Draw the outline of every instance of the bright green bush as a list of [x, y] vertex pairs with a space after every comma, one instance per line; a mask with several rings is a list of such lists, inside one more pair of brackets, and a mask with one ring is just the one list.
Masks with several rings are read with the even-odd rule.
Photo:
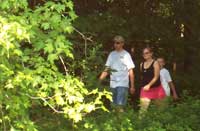
[[199, 126], [200, 118], [200, 100], [191, 98], [193, 99], [188, 99], [183, 102], [176, 105], [171, 105], [168, 107], [164, 109], [158, 109], [154, 106], [151, 107], [143, 118], [139, 118], [138, 116], [138, 112], [134, 111], [130, 108], [127, 108], [125, 112], [123, 113], [109, 112], [111, 113], [101, 113], [93, 115], [88, 116], [84, 124], [80, 125], [78, 129], [76, 130], [91, 131], [103, 131], [101, 130], [110, 131], [196, 131], [200, 129], [200, 124]]
[[[37, 128], [29, 113], [38, 106], [42, 108], [47, 107], [46, 110], [51, 109], [51, 112], [61, 114], [74, 122], [80, 121], [88, 113], [101, 108], [105, 109], [101, 101], [101, 97], [105, 95], [110, 98], [110, 93], [104, 90], [99, 93], [98, 89], [92, 90], [88, 90], [83, 82], [79, 78], [75, 77], [71, 71], [72, 66], [67, 66], [67, 60], [73, 61], [74, 59], [72, 44], [69, 40], [69, 34], [73, 32], [73, 28], [72, 23], [77, 17], [73, 9], [73, 2], [70, 0], [62, 0], [56, 1], [52, 0], [44, 2], [35, 6], [34, 9], [29, 8], [28, 1], [26, 0], [21, 1], [17, 0], [2, 0], [0, 4], [0, 52], [0, 94], [0, 108], [1, 114], [0, 118], [1, 130], [6, 131], [10, 130], [13, 131], [17, 130], [30, 131], [36, 131]], [[59, 71], [61, 65], [65, 69], [64, 73]], [[87, 99], [91, 94], [93, 99]], [[58, 62], [62, 64], [58, 67]]]

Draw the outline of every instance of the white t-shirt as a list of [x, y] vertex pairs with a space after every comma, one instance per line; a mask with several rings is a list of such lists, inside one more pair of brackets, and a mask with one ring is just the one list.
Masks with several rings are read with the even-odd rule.
[[130, 55], [127, 51], [124, 50], [120, 52], [114, 51], [112, 51], [109, 55], [107, 61], [105, 65], [113, 70], [115, 70], [111, 72], [110, 79], [110, 87], [113, 88], [121, 86], [122, 87], [129, 87], [129, 69], [134, 68], [135, 68], [135, 66]]
[[161, 82], [167, 96], [170, 96], [170, 91], [169, 82], [173, 82], [172, 81], [169, 71], [165, 68], [162, 68], [160, 71], [160, 76]]

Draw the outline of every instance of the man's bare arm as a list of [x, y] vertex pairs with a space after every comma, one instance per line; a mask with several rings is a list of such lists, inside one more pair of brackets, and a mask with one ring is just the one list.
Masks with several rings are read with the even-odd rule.
[[130, 69], [129, 71], [130, 85], [130, 90], [131, 94], [134, 94], [135, 90], [135, 85], [134, 87], [135, 82], [134, 84], [135, 78], [135, 77], [133, 69]]

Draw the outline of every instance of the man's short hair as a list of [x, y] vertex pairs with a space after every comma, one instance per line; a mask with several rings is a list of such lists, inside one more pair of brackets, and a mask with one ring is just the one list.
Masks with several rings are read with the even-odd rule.
[[165, 61], [166, 60], [165, 57], [161, 56], [158, 56], [157, 59], [163, 59]]
[[114, 42], [117, 42], [124, 43], [125, 41], [123, 37], [119, 35], [116, 35], [113, 39]]

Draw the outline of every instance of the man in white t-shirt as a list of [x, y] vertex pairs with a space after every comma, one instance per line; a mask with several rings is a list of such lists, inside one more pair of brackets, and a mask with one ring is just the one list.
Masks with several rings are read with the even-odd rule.
[[177, 93], [176, 92], [175, 87], [171, 78], [169, 71], [164, 67], [165, 65], [165, 59], [161, 57], [156, 60], [159, 62], [161, 68], [160, 72], [160, 76], [161, 82], [166, 94], [166, 96], [170, 96], [170, 92], [172, 91], [172, 95], [174, 100], [178, 99]]
[[135, 68], [135, 66], [130, 55], [127, 51], [123, 49], [124, 43], [124, 38], [121, 36], [115, 36], [113, 40], [114, 42], [114, 46], [115, 50], [110, 53], [105, 64], [106, 68], [102, 73], [99, 79], [102, 80], [110, 73], [110, 84], [111, 90], [113, 94], [113, 104], [117, 106], [122, 106], [126, 105], [128, 93], [129, 85], [129, 79], [130, 81], [130, 91], [132, 95], [135, 91], [134, 84], [134, 73], [133, 68]]

